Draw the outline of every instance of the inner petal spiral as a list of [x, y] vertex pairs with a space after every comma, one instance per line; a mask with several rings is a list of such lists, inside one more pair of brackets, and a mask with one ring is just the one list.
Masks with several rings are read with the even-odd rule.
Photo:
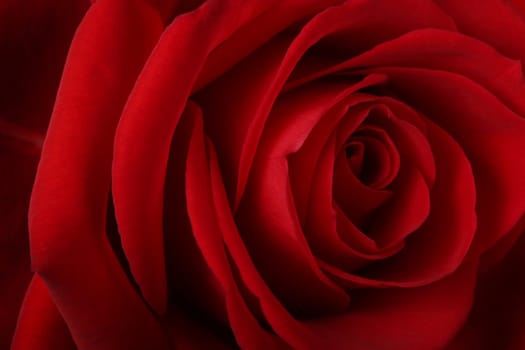
[[376, 126], [370, 125], [365, 125], [361, 127], [349, 138], [344, 150], [339, 158], [342, 161], [344, 157], [354, 174], [365, 184], [373, 188], [382, 189], [388, 186], [395, 178], [399, 170], [400, 157], [396, 147], [386, 132]]

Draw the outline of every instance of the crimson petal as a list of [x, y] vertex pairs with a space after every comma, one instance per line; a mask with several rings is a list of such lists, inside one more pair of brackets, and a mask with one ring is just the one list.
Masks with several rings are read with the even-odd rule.
[[79, 28], [72, 44], [38, 170], [30, 208], [30, 239], [33, 268], [41, 276], [70, 329], [77, 346], [89, 349], [142, 348], [153, 347], [166, 350], [168, 344], [163, 330], [124, 273], [106, 237], [106, 215], [111, 176], [111, 163], [115, 128], [127, 96], [161, 29], [160, 22], [152, 10], [141, 2], [99, 0], [91, 7]]
[[76, 346], [73, 340], [65, 322], [56, 307], [46, 287], [44, 282], [38, 275], [34, 275], [28, 290], [21, 309], [16, 332], [12, 342], [11, 350], [75, 350]]

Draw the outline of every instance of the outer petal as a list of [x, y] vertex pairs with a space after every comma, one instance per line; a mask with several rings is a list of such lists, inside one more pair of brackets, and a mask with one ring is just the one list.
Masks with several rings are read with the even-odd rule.
[[46, 128], [48, 124], [56, 91], [68, 48], [75, 29], [90, 3], [86, 0], [59, 0], [55, 1], [35, 0], [26, 1], [0, 1], [0, 10], [0, 174], [0, 349], [8, 349], [16, 324], [16, 319], [23, 296], [31, 277], [28, 243], [27, 213], [30, 193]]
[[318, 13], [328, 7], [342, 3], [345, 0], [289, 0], [285, 1], [278, 1], [271, 7], [242, 27], [211, 53], [206, 62], [193, 91], [199, 90], [220, 76], [249, 55], [261, 47], [273, 37], [290, 26]]
[[525, 21], [512, 8], [506, 1], [496, 0], [487, 0], [480, 3], [474, 0], [457, 1], [451, 0], [436, 0], [435, 2], [445, 10], [454, 20], [458, 27], [459, 31], [488, 43], [510, 58], [520, 59], [525, 69], [525, 41], [516, 38], [525, 38]]
[[525, 275], [522, 270], [525, 263], [525, 217], [523, 217], [510, 234], [510, 236], [519, 235], [517, 241], [511, 251], [499, 264], [480, 276], [476, 292], [474, 306], [466, 324], [462, 330], [446, 349], [453, 350], [473, 349], [488, 350], [497, 348], [502, 349], [517, 350], [525, 348], [525, 335], [522, 328], [525, 323], [525, 303], [523, 297], [525, 293]]
[[12, 345], [11, 350], [74, 350], [76, 347], [69, 331], [62, 317], [58, 311], [44, 283], [39, 276], [35, 275], [30, 285], [25, 298], [19, 318], [17, 328]]
[[210, 0], [194, 11], [178, 16], [163, 34], [137, 82], [121, 118], [116, 135], [112, 179], [115, 209], [122, 237], [122, 243], [132, 271], [148, 303], [160, 314], [166, 311], [166, 299], [165, 262], [163, 251], [163, 193], [171, 140], [195, 81], [209, 53], [236, 30], [269, 6], [272, 2], [254, 1], [244, 6], [238, 0]]
[[510, 108], [518, 114], [525, 114], [525, 101], [521, 97], [525, 92], [525, 83], [519, 63], [504, 56], [485, 43], [479, 41], [458, 33], [438, 29], [426, 28], [413, 31], [398, 37], [392, 40], [381, 43], [375, 47], [343, 62], [334, 65], [330, 62], [318, 63], [316, 67], [309, 62], [314, 59], [318, 61], [318, 57], [311, 58], [307, 57], [298, 67], [294, 75], [294, 79], [289, 83], [289, 88], [313, 79], [317, 79], [326, 75], [338, 72], [350, 71], [363, 67], [372, 67], [390, 66], [416, 68], [425, 68], [453, 72], [469, 78], [479, 84], [502, 100]]
[[521, 0], [508, 0], [507, 3], [511, 4], [511, 5], [517, 12], [522, 18], [525, 22], [525, 1]]
[[82, 349], [143, 349], [148, 348], [167, 349], [166, 338], [159, 325], [125, 275], [105, 235], [107, 202], [109, 194], [113, 137], [120, 112], [137, 75], [161, 30], [161, 22], [151, 9], [140, 2], [121, 0], [99, 0], [91, 8], [80, 27], [71, 48], [41, 160], [32, 198], [30, 215], [31, 249], [33, 267], [44, 280], [78, 347]]
[[354, 307], [349, 309], [347, 313], [340, 316], [323, 318], [307, 322], [319, 334], [323, 334], [342, 349], [366, 350], [371, 349], [438, 349], [447, 343], [462, 325], [471, 307], [476, 278], [476, 263], [469, 263], [462, 267], [452, 275], [443, 280], [424, 287], [408, 289], [364, 290], [361, 294], [355, 293]]

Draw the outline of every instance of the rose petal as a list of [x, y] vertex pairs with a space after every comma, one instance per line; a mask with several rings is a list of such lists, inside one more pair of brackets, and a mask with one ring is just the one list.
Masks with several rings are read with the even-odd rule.
[[380, 208], [376, 212], [371, 220], [368, 224], [368, 234], [377, 242], [380, 247], [385, 247], [398, 244], [404, 240], [408, 235], [418, 229], [427, 218], [430, 211], [430, 195], [428, 187], [419, 171], [414, 169], [404, 171], [399, 177], [399, 182], [395, 191], [397, 192], [390, 201]]
[[77, 349], [65, 322], [56, 307], [43, 281], [36, 275], [34, 275], [24, 300], [13, 341], [11, 348], [13, 350], [56, 350]]
[[336, 162], [334, 170], [334, 179], [333, 194], [338, 206], [353, 223], [358, 227], [363, 228], [363, 226], [370, 217], [375, 209], [379, 208], [383, 204], [392, 197], [393, 193], [389, 191], [372, 188], [362, 183], [352, 172], [345, 162]]
[[332, 172], [334, 160], [335, 148], [335, 138], [331, 138], [330, 142], [325, 145], [322, 156], [317, 165], [317, 170], [313, 180], [314, 185], [310, 195], [308, 212], [304, 226], [305, 236], [310, 244], [312, 250], [317, 257], [333, 263], [342, 268], [350, 271], [362, 266], [362, 265], [370, 260], [374, 260], [375, 256], [369, 256], [358, 251], [341, 239], [337, 232], [335, 212], [331, 205], [332, 201], [331, 189], [332, 187]]
[[[308, 202], [309, 206], [304, 225], [306, 236], [313, 250], [318, 257], [332, 262], [346, 270], [353, 270], [371, 260], [382, 258], [391, 253], [385, 251], [378, 254], [377, 247], [374, 243], [375, 252], [362, 252], [362, 244], [358, 244], [355, 248], [349, 241], [348, 232], [344, 230], [342, 235], [337, 229], [343, 224], [338, 216], [340, 210], [336, 203], [332, 208], [332, 196], [333, 180], [337, 181], [337, 178], [332, 179], [335, 158], [336, 136], [341, 129], [337, 127], [332, 132], [332, 136], [324, 146], [321, 155], [316, 163], [315, 172], [311, 182], [312, 186], [309, 192]], [[357, 111], [350, 112], [344, 117], [352, 122], [348, 124], [356, 128], [368, 113], [368, 109], [361, 110], [356, 107]], [[350, 238], [353, 238], [365, 235], [351, 233]], [[305, 174], [300, 170], [296, 169], [296, 174]], [[353, 192], [345, 192], [350, 196], [355, 196]], [[348, 174], [351, 179], [355, 179], [354, 174]], [[357, 243], [370, 243], [361, 240]], [[340, 182], [344, 182], [348, 179], [342, 178]], [[305, 156], [311, 154], [307, 152]], [[351, 133], [350, 129], [346, 132]]]
[[348, 166], [351, 172], [358, 177], [360, 176], [363, 170], [364, 156], [364, 149], [365, 147], [363, 142], [357, 141], [349, 141], [347, 145], [345, 145], [345, 152], [340, 152], [337, 160], [338, 164], [340, 161], [342, 166], [344, 162], [348, 163], [344, 166]]
[[382, 189], [390, 185], [397, 175], [399, 171], [399, 164], [400, 160], [399, 153], [396, 146], [388, 134], [379, 127], [368, 124], [360, 127], [351, 137], [352, 140], [359, 141], [365, 145], [365, 149], [366, 155], [362, 167], [360, 177], [361, 181], [371, 187]]
[[403, 102], [387, 96], [380, 96], [370, 102], [377, 104], [377, 106], [385, 110], [387, 118], [381, 118], [381, 122], [388, 128], [389, 133], [395, 140], [395, 142], [402, 155], [403, 160], [409, 163], [420, 172], [428, 186], [432, 187], [435, 181], [436, 172], [434, 159], [431, 148], [427, 139], [427, 127], [425, 124], [425, 118]]
[[93, 5], [79, 28], [69, 54], [54, 112], [47, 136], [32, 196], [30, 216], [30, 240], [33, 267], [45, 282], [67, 324], [78, 347], [89, 349], [150, 348], [167, 349], [167, 340], [159, 324], [125, 275], [105, 235], [107, 204], [110, 186], [113, 139], [117, 121], [128, 94], [160, 30], [158, 17], [140, 2], [114, 1], [99, 0]]
[[463, 266], [451, 276], [433, 284], [423, 287], [407, 289], [364, 290], [353, 308], [341, 316], [316, 319], [308, 322], [311, 327], [335, 344], [337, 349], [346, 349], [350, 348], [360, 350], [383, 348], [388, 344], [388, 349], [436, 349], [446, 344], [462, 325], [471, 307], [476, 278], [476, 264], [470, 263]]
[[171, 146], [170, 157], [168, 164], [164, 194], [164, 233], [169, 302], [180, 307], [191, 308], [221, 324], [227, 325], [224, 292], [203, 256], [193, 234], [186, 204], [186, 165], [190, 140], [195, 124], [200, 112], [193, 103], [189, 103], [176, 129]]
[[[407, 340], [426, 348], [425, 344], [433, 344], [446, 341], [459, 327], [470, 307], [475, 270], [471, 264], [444, 281], [421, 289], [393, 292], [393, 298], [387, 298], [379, 294], [378, 299], [372, 298], [362, 307], [362, 311], [355, 314], [349, 313], [338, 318], [330, 317], [300, 325], [290, 319], [274, 300], [250, 262], [245, 249], [239, 240], [231, 214], [227, 217], [224, 210], [229, 205], [223, 189], [222, 194], [216, 199], [220, 199], [219, 222], [224, 229], [223, 232], [226, 243], [246, 282], [260, 296], [260, 300], [270, 323], [276, 332], [290, 341], [297, 349], [321, 348], [345, 349], [350, 345], [369, 344], [377, 338], [377, 325], [391, 326], [390, 331], [385, 333], [394, 345], [402, 348]], [[215, 192], [222, 186], [219, 175], [217, 164], [212, 151], [211, 168]], [[427, 319], [436, 322], [432, 328], [421, 322], [420, 314], [433, 315]], [[421, 331], [425, 331], [423, 336], [416, 339], [405, 336], [406, 332], [419, 335]], [[307, 335], [312, 333], [320, 336], [323, 340], [316, 340]], [[377, 312], [371, 312], [366, 308], [378, 305]], [[369, 325], [371, 330], [363, 333], [363, 325]], [[401, 331], [395, 325], [409, 326]], [[458, 289], [465, 292], [460, 296], [456, 295]], [[457, 298], [449, 298], [452, 292]], [[296, 338], [301, 333], [303, 338]], [[386, 328], [381, 328], [382, 333]]]
[[[0, 348], [8, 348], [16, 325], [17, 316], [27, 287], [31, 279], [30, 262], [28, 243], [27, 215], [31, 191], [39, 156], [39, 149], [30, 141], [14, 136], [11, 128], [0, 129], [0, 167], [2, 171], [0, 175], [0, 300]], [[17, 127], [17, 131], [26, 131]], [[6, 124], [0, 123], [0, 128]]]
[[525, 19], [525, 2], [522, 1], [524, 0], [507, 0], [506, 2], [521, 16], [524, 21]]
[[[308, 203], [308, 199], [315, 171], [318, 167], [317, 163], [323, 149], [335, 129], [343, 131], [348, 135], [366, 118], [367, 112], [361, 108], [353, 111], [351, 117], [347, 116], [347, 111], [353, 106], [372, 99], [368, 96], [354, 93], [360, 89], [375, 85], [384, 81], [382, 76], [370, 76], [355, 84], [347, 91], [350, 95], [333, 108], [320, 115], [310, 127], [310, 131], [306, 134], [301, 142], [300, 148], [287, 155], [289, 166], [289, 176], [299, 219], [304, 222]], [[307, 109], [303, 110], [306, 105], [300, 89], [296, 93], [289, 96], [296, 96], [297, 101], [287, 116], [300, 120]], [[278, 114], [279, 103], [272, 114], [278, 120], [288, 120]], [[345, 127], [337, 127], [342, 119], [347, 121]], [[285, 130], [295, 129], [292, 123]], [[323, 85], [313, 84], [319, 88]], [[289, 136], [281, 136], [285, 140]], [[259, 147], [264, 149], [264, 144]], [[312, 101], [317, 100], [312, 97]], [[270, 122], [267, 129], [271, 126]]]
[[[480, 84], [503, 100], [507, 105], [518, 113], [525, 114], [525, 100], [521, 98], [525, 91], [525, 84], [519, 63], [501, 55], [490, 46], [461, 34], [443, 30], [426, 28], [413, 31], [392, 40], [380, 44], [370, 50], [336, 65], [331, 64], [315, 70], [298, 68], [302, 73], [297, 75], [296, 80], [291, 82], [291, 86], [296, 86], [320, 77], [337, 72], [357, 69], [361, 67], [382, 66], [419, 67], [454, 72], [465, 76]], [[427, 44], [432, 41], [432, 45]]]
[[270, 333], [264, 330], [251, 313], [243, 299], [235, 282], [220, 233], [220, 228], [217, 222], [217, 217], [211, 197], [210, 171], [206, 151], [206, 142], [203, 132], [202, 115], [197, 115], [190, 143], [186, 167], [186, 193], [188, 213], [195, 238], [210, 268], [214, 273], [224, 289], [227, 310], [232, 329], [239, 345], [244, 348], [251, 349], [263, 348], [276, 349], [284, 348], [281, 341]]
[[[210, 0], [196, 10], [177, 17], [162, 35], [137, 81], [124, 110], [116, 132], [112, 179], [115, 209], [122, 237], [122, 242], [133, 273], [146, 299], [158, 313], [164, 313], [166, 301], [165, 263], [163, 252], [163, 192], [171, 140], [192, 87], [208, 54], [239, 27], [264, 10], [271, 2], [253, 1], [247, 6], [240, 6], [237, 0]], [[236, 15], [236, 20], [231, 19], [232, 14]], [[191, 51], [191, 55], [180, 54]]]
[[292, 25], [321, 11], [326, 8], [343, 2], [344, 0], [294, 0], [276, 2], [272, 7], [262, 13], [237, 31], [222, 44], [213, 51], [208, 58], [192, 91], [197, 91], [221, 75], [251, 53], [261, 47], [275, 35]]
[[[230, 195], [235, 208], [241, 199], [264, 125], [275, 100], [293, 69], [306, 51], [323, 37], [343, 30], [355, 40], [345, 42], [353, 42], [352, 48], [359, 44], [359, 38], [365, 38], [361, 33], [366, 32], [366, 43], [360, 42], [367, 47], [415, 28], [433, 26], [443, 28], [453, 28], [453, 23], [434, 3], [407, 0], [393, 4], [389, 1], [367, 2], [346, 2], [342, 5], [328, 8], [311, 19], [292, 40], [285, 34], [277, 37], [271, 42], [261, 48], [203, 91], [199, 101], [203, 107], [207, 125], [209, 125], [210, 135], [216, 144]], [[399, 8], [412, 8], [412, 12], [399, 11]], [[224, 138], [225, 126], [228, 126], [228, 138]], [[392, 15], [396, 15], [396, 20], [391, 20]]]
[[[387, 106], [371, 104], [373, 115], [368, 118], [367, 125], [374, 123], [381, 126], [395, 138], [396, 147], [402, 154], [402, 160], [403, 168], [402, 173], [388, 191], [375, 191], [357, 181], [348, 166], [348, 162], [343, 161], [336, 163], [335, 174], [335, 185], [348, 184], [353, 183], [353, 188], [342, 191], [335, 186], [334, 193], [338, 203], [346, 203], [346, 212], [354, 223], [358, 223], [367, 233], [372, 238], [378, 240], [380, 248], [392, 245], [399, 245], [405, 237], [420, 225], [427, 216], [429, 208], [428, 189], [425, 183], [421, 179], [418, 168], [424, 169], [428, 176], [433, 177], [435, 172], [432, 155], [427, 141], [422, 138], [414, 139], [416, 128], [393, 115]], [[374, 198], [374, 194], [382, 194], [384, 199], [373, 206], [364, 203]], [[400, 205], [400, 201], [413, 201], [415, 205]], [[426, 151], [428, 157], [421, 161], [421, 153]], [[358, 191], [361, 187], [366, 192], [358, 196]], [[413, 208], [412, 213], [407, 212], [407, 208]], [[411, 188], [406, 185], [417, 185]], [[358, 136], [352, 136], [353, 140]], [[389, 194], [388, 198], [383, 196]], [[410, 177], [412, 181], [407, 181]], [[382, 111], [387, 114], [380, 113]]]
[[478, 216], [478, 228], [471, 254], [476, 255], [489, 247], [512, 228], [525, 210], [525, 169], [523, 165], [525, 161], [525, 120], [522, 116], [516, 115], [485, 89], [464, 77], [452, 73], [411, 68], [377, 68], [381, 72], [388, 73], [394, 86], [410, 103], [433, 119], [453, 136], [462, 147], [471, 163], [476, 183], [477, 200], [476, 209]]
[[[309, 309], [339, 309], [346, 303], [347, 295], [328, 280], [318, 269], [307, 242], [304, 237], [296, 211], [288, 174], [287, 155], [298, 150], [312, 129], [331, 107], [341, 101], [349, 94], [366, 82], [345, 87], [337, 84], [313, 85], [308, 89], [304, 89], [301, 94], [288, 96], [278, 103], [271, 116], [264, 134], [245, 195], [239, 209], [238, 221], [242, 232], [251, 232], [243, 236], [247, 246], [260, 271], [276, 293], [287, 306], [299, 312], [305, 312]], [[289, 271], [276, 269], [275, 256], [281, 261], [286, 261]], [[288, 276], [291, 272], [302, 283], [290, 284]], [[312, 295], [305, 293], [304, 286], [310, 286], [309, 291]], [[334, 114], [334, 118], [344, 115], [344, 111]], [[273, 252], [274, 256], [266, 254], [266, 248]]]
[[509, 237], [518, 235], [518, 239], [507, 256], [496, 266], [492, 266], [491, 270], [487, 271], [480, 276], [476, 292], [474, 306], [464, 327], [447, 348], [447, 350], [474, 349], [488, 350], [496, 348], [507, 349], [522, 349], [525, 345], [525, 340], [523, 329], [525, 310], [525, 305], [523, 301], [523, 296], [525, 292], [525, 277], [523, 273], [523, 267], [525, 263], [525, 216], [514, 228]]
[[428, 218], [422, 226], [407, 239], [405, 247], [397, 254], [388, 259], [376, 263], [358, 272], [359, 276], [347, 273], [325, 262], [321, 263], [323, 269], [331, 274], [342, 284], [349, 287], [363, 286], [380, 287], [388, 286], [409, 287], [421, 286], [434, 282], [455, 271], [461, 264], [472, 242], [476, 226], [476, 217], [474, 208], [476, 198], [472, 173], [468, 162], [459, 146], [442, 130], [429, 122], [428, 137], [434, 153], [437, 169], [436, 182], [431, 192], [431, 210]]
[[[436, 3], [453, 18], [458, 27], [461, 32], [482, 40], [499, 50], [500, 52], [509, 57], [520, 59], [525, 69], [525, 43], [514, 38], [521, 38], [525, 37], [525, 23], [521, 17], [504, 1], [488, 0], [480, 4], [474, 1], [470, 0], [459, 2], [451, 0], [437, 0]], [[491, 30], [491, 28], [497, 28], [497, 30]]]
[[367, 256], [374, 257], [374, 260], [381, 259], [391, 256], [403, 248], [405, 242], [400, 242], [400, 244], [387, 247], [379, 247], [375, 241], [366, 235], [358, 228], [354, 224], [338, 206], [335, 201], [333, 204], [336, 216], [337, 228], [337, 232], [340, 237], [347, 244], [363, 254], [362, 256]]
[[454, 140], [442, 130], [429, 122], [428, 138], [432, 148], [436, 164], [437, 171], [435, 184], [430, 193], [430, 207], [432, 208], [426, 221], [419, 229], [410, 236], [405, 247], [399, 254], [388, 260], [379, 263], [370, 276], [364, 271], [363, 275], [384, 280], [399, 281], [403, 284], [424, 284], [438, 280], [454, 271], [461, 263], [473, 239], [476, 226], [476, 214], [474, 208], [476, 201], [476, 195], [472, 171], [464, 153]]
[[258, 299], [263, 313], [273, 330], [292, 347], [299, 349], [322, 348], [326, 345], [318, 334], [308, 329], [301, 323], [292, 317], [287, 310], [277, 299], [259, 273], [256, 268], [241, 238], [232, 215], [223, 182], [220, 174], [217, 157], [212, 147], [209, 147], [211, 176], [212, 184], [213, 198], [215, 205], [218, 223], [222, 231], [222, 235], [225, 244], [229, 252], [239, 271], [241, 277], [246, 286]]
[[[400, 158], [401, 170], [394, 182], [389, 187], [394, 194], [392, 198], [374, 213], [367, 223], [366, 229], [370, 237], [374, 238], [380, 247], [398, 244], [421, 225], [427, 217], [430, 210], [430, 202], [429, 187], [426, 181], [431, 181], [434, 176], [435, 167], [431, 150], [427, 140], [418, 132], [416, 128], [398, 117], [386, 106], [381, 104], [374, 107], [376, 113], [369, 117], [369, 123], [382, 127], [387, 134], [392, 138]], [[420, 167], [430, 179], [426, 180], [419, 171]], [[426, 157], [422, 156], [426, 150]]]
[[[348, 302], [348, 298], [345, 292], [330, 281], [319, 269], [305, 239], [298, 219], [296, 215], [287, 175], [285, 160], [276, 158], [268, 162], [264, 161], [257, 162], [254, 168], [253, 182], [247, 186], [247, 192], [239, 210], [238, 220], [244, 240], [256, 265], [267, 282], [288, 308], [300, 313], [316, 310], [341, 310]], [[290, 275], [294, 276], [296, 283], [290, 283]], [[285, 270], [280, 265], [287, 265]]]

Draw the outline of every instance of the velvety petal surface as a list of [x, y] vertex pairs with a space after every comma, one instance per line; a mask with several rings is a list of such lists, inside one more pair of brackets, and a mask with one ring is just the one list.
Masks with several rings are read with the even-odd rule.
[[16, 330], [11, 348], [13, 350], [73, 350], [78, 349], [74, 343], [68, 328], [56, 307], [44, 283], [39, 276], [35, 275], [32, 280], [27, 291], [20, 313]]
[[135, 349], [150, 347], [167, 349], [167, 339], [159, 324], [123, 271], [105, 235], [107, 202], [109, 196], [113, 142], [116, 125], [128, 94], [161, 29], [159, 17], [149, 8], [140, 2], [98, 0], [90, 9], [80, 26], [71, 47], [55, 108], [44, 147], [32, 198], [30, 216], [30, 238], [33, 268], [42, 277], [58, 309], [63, 316], [78, 347], [104, 349], [126, 348]]

